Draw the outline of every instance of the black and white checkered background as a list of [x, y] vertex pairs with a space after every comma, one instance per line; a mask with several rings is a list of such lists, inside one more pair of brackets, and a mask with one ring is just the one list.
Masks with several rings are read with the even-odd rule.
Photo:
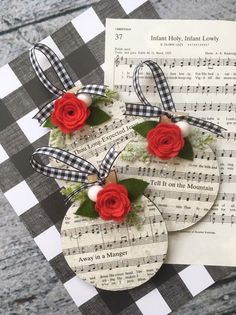
[[[99, 290], [79, 279], [68, 266], [62, 254], [60, 242], [60, 227], [66, 212], [66, 208], [58, 186], [54, 180], [34, 172], [29, 163], [30, 156], [37, 147], [48, 145], [49, 134], [46, 129], [39, 126], [38, 122], [32, 118], [41, 107], [53, 99], [53, 95], [47, 91], [36, 76], [29, 60], [28, 50], [19, 57], [0, 69], [0, 81], [5, 83], [0, 85], [0, 187], [8, 201], [28, 229], [40, 249], [55, 271], [76, 304], [82, 314], [130, 314], [163, 315], [169, 313], [226, 275], [228, 269], [223, 267], [203, 266], [163, 265], [159, 273], [144, 285], [128, 291], [114, 292]], [[54, 50], [68, 70], [74, 82], [79, 80], [84, 84], [103, 84], [105, 25], [105, 18], [159, 18], [151, 4], [145, 0], [103, 0], [87, 10], [55, 33], [41, 41]], [[50, 69], [49, 63], [39, 54], [40, 62], [51, 80], [55, 80], [54, 74]]]

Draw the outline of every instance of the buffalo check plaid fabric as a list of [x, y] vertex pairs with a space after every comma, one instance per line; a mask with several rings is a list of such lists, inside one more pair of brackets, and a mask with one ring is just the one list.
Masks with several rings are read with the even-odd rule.
[[[38, 124], [37, 120], [32, 119], [41, 107], [49, 103], [55, 97], [42, 84], [32, 69], [28, 51], [0, 69], [0, 79], [5, 83], [0, 86], [0, 186], [5, 196], [17, 214], [28, 229], [40, 249], [53, 268], [78, 307], [78, 314], [101, 314], [105, 315], [118, 314], [131, 314], [163, 315], [169, 313], [223, 277], [229, 272], [229, 268], [209, 266], [195, 266], [163, 265], [159, 273], [146, 283], [141, 286], [131, 290], [118, 292], [105, 291], [94, 288], [77, 277], [67, 264], [62, 253], [60, 242], [60, 225], [67, 211], [56, 181], [34, 171], [29, 164], [30, 157], [36, 148], [48, 145], [48, 132]], [[114, 1], [104, 0], [91, 7], [51, 36], [42, 41], [55, 51], [62, 63], [69, 72], [73, 82], [79, 81], [84, 85], [90, 83], [101, 84], [103, 80], [104, 44], [105, 18], [158, 18], [157, 14], [149, 2], [145, 0], [112, 0]], [[47, 76], [51, 78], [52, 69], [45, 65]]]

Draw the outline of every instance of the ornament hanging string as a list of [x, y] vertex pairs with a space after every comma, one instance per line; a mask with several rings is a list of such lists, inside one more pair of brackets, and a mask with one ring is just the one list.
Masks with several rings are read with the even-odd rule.
[[[61, 149], [50, 147], [42, 147], [35, 150], [30, 159], [30, 163], [34, 170], [46, 176], [67, 181], [76, 182], [82, 183], [82, 186], [75, 190], [66, 198], [66, 202], [70, 201], [74, 196], [83, 190], [95, 184], [101, 185], [105, 185], [105, 180], [108, 176], [114, 163], [120, 152], [116, 151], [113, 145], [107, 152], [100, 165], [98, 170], [93, 164], [86, 160], [80, 157]], [[58, 161], [61, 162], [66, 166], [72, 167], [73, 170], [69, 169], [65, 169], [52, 167], [44, 164], [36, 158], [41, 155], [45, 155]], [[96, 178], [92, 183], [89, 179], [89, 175], [96, 175]]]
[[[142, 104], [135, 104], [127, 103], [126, 108], [125, 115], [137, 116], [154, 118], [156, 117], [167, 116], [172, 122], [176, 122], [184, 120], [190, 124], [209, 131], [219, 136], [223, 137], [223, 133], [226, 129], [218, 125], [208, 121], [182, 113], [181, 114], [177, 113], [167, 81], [165, 76], [162, 70], [159, 65], [155, 62], [151, 60], [147, 60], [137, 65], [134, 71], [133, 80], [133, 84], [135, 92], [139, 99]], [[156, 85], [163, 106], [163, 110], [159, 107], [151, 105], [145, 96], [142, 90], [139, 79], [140, 79], [140, 69], [142, 69], [143, 65], [147, 65], [150, 69]]]
[[[31, 48], [29, 53], [32, 66], [37, 76], [46, 89], [57, 97], [61, 97], [62, 95], [75, 87], [75, 84], [66, 70], [61, 61], [54, 51], [46, 45], [41, 43], [37, 43]], [[36, 55], [36, 51], [40, 52], [46, 57], [57, 76], [63, 87], [63, 90], [57, 87], [49, 80], [44, 71], [40, 65]], [[89, 84], [91, 85], [86, 85], [76, 90], [76, 95], [83, 94], [88, 94], [101, 96], [106, 97], [106, 92], [107, 86], [102, 85]], [[50, 116], [54, 108], [54, 102], [50, 102], [43, 107], [34, 117], [42, 125]]]

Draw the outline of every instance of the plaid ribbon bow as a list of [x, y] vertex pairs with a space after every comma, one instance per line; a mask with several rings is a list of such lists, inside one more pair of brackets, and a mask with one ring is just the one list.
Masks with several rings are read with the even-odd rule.
[[[51, 48], [46, 45], [41, 43], [37, 43], [31, 48], [29, 53], [32, 66], [37, 76], [44, 86], [53, 94], [58, 97], [60, 97], [69, 90], [75, 87], [75, 85], [72, 80], [62, 63], [58, 57]], [[41, 67], [36, 56], [36, 50], [40, 51], [48, 60], [60, 81], [64, 89], [57, 88], [47, 77], [45, 73]], [[90, 94], [95, 95], [102, 96], [106, 97], [106, 86], [102, 85], [97, 85], [93, 84], [91, 85], [86, 85], [82, 87], [76, 91], [76, 95], [82, 94]], [[54, 107], [54, 103], [50, 102], [41, 109], [34, 117], [41, 125], [49, 118]]]
[[[55, 178], [67, 181], [78, 182], [84, 184], [79, 188], [73, 191], [66, 199], [67, 202], [71, 200], [74, 195], [87, 188], [96, 184], [103, 185], [107, 176], [108, 176], [115, 161], [120, 152], [116, 151], [113, 145], [107, 152], [105, 156], [100, 165], [99, 170], [97, 170], [95, 166], [86, 160], [80, 157], [68, 152], [61, 149], [50, 147], [42, 147], [35, 150], [30, 159], [30, 163], [34, 170], [46, 176]], [[73, 170], [69, 169], [65, 169], [57, 168], [45, 165], [35, 158], [40, 155], [45, 155], [73, 168]], [[97, 179], [92, 182], [88, 179], [89, 175], [96, 175]]]
[[[223, 133], [226, 129], [218, 125], [208, 121], [181, 113], [182, 114], [176, 113], [175, 107], [168, 84], [164, 74], [162, 70], [158, 64], [150, 60], [145, 60], [147, 61], [142, 62], [135, 68], [133, 78], [133, 83], [134, 89], [139, 99], [142, 104], [126, 104], [126, 110], [124, 114], [127, 115], [146, 117], [155, 117], [166, 116], [174, 122], [185, 120], [190, 124], [207, 130], [219, 136], [223, 137]], [[149, 67], [151, 71], [156, 84], [159, 95], [164, 109], [151, 105], [146, 98], [141, 88], [139, 80], [139, 72], [143, 65], [144, 63]]]

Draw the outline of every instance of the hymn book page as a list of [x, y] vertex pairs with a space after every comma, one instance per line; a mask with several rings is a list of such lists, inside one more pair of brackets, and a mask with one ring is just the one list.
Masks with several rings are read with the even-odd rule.
[[[220, 187], [217, 199], [212, 209], [199, 223], [190, 228], [178, 232], [170, 233], [170, 238], [167, 262], [178, 264], [196, 264], [236, 266], [236, 255], [234, 250], [236, 243], [236, 208], [235, 204], [236, 190], [236, 63], [236, 42], [234, 38], [236, 27], [236, 22], [222, 21], [147, 20], [130, 20], [108, 19], [106, 23], [105, 83], [118, 91], [123, 101], [128, 102], [139, 103], [138, 99], [133, 90], [132, 76], [135, 65], [142, 61], [149, 59], [157, 61], [166, 75], [177, 111], [186, 112], [193, 116], [208, 120], [227, 128], [224, 139], [217, 138], [216, 154], [220, 169]], [[147, 67], [143, 72], [140, 82], [143, 90], [150, 103], [161, 107], [160, 99], [153, 80]], [[207, 190], [201, 193], [207, 197]], [[204, 185], [204, 180], [200, 181]]]

